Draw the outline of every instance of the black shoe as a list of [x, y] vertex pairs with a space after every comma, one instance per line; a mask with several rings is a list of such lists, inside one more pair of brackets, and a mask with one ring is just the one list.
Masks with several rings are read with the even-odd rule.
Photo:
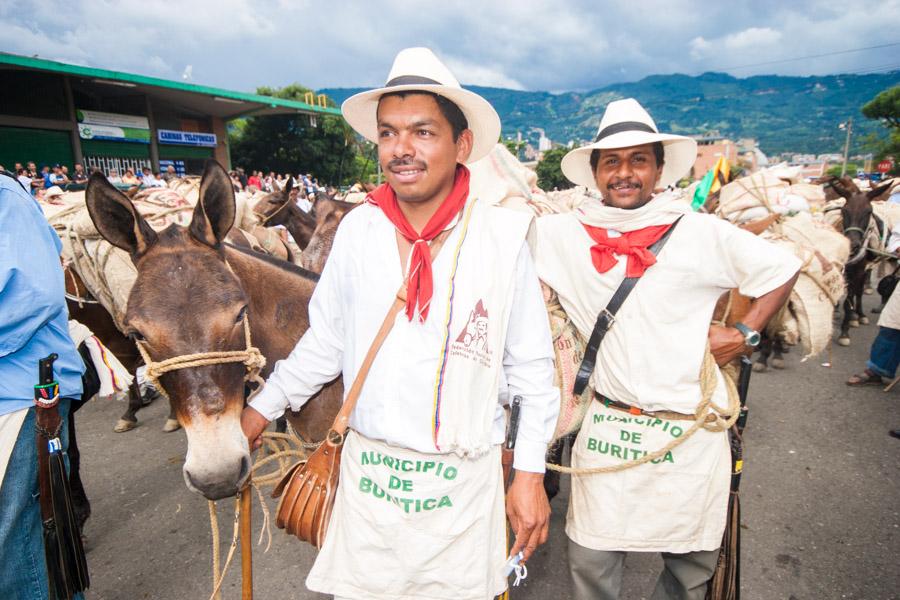
[[889, 433], [890, 436], [900, 439], [900, 429], [896, 429], [894, 430], [890, 430]]

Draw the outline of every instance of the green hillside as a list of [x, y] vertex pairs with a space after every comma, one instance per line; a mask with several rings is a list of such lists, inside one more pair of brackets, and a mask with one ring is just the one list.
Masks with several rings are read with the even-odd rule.
[[[566, 143], [570, 140], [587, 141], [594, 136], [605, 105], [612, 100], [629, 97], [637, 98], [650, 112], [661, 130], [676, 133], [704, 133], [714, 129], [733, 139], [755, 137], [766, 154], [786, 152], [815, 153], [839, 152], [843, 150], [844, 133], [838, 129], [838, 124], [853, 116], [855, 133], [851, 153], [864, 152], [863, 138], [870, 133], [883, 134], [884, 129], [879, 123], [865, 119], [859, 108], [881, 91], [900, 83], [900, 71], [881, 74], [816, 76], [810, 77], [759, 76], [740, 79], [721, 73], [706, 73], [700, 76], [672, 75], [653, 75], [636, 82], [615, 84], [586, 93], [572, 92], [557, 94], [468, 86], [491, 102], [501, 116], [504, 135], [514, 135], [518, 131], [534, 142], [538, 137], [533, 128], [542, 128], [554, 142]], [[360, 89], [336, 88], [321, 90], [339, 103]]]

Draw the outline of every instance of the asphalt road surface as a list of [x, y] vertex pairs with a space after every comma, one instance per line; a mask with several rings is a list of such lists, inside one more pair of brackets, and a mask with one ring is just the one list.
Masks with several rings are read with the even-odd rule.
[[[873, 324], [852, 331], [852, 347], [833, 347], [828, 368], [829, 353], [802, 363], [799, 348], [787, 355], [787, 369], [752, 375], [749, 400], [750, 414], [745, 437], [745, 470], [742, 485], [742, 592], [744, 600], [798, 599], [845, 599], [876, 600], [900, 598], [900, 440], [888, 437], [888, 429], [900, 428], [900, 386], [888, 394], [878, 388], [850, 389], [843, 383], [849, 375], [862, 369], [877, 328]], [[93, 583], [87, 598], [99, 600], [139, 599], [192, 600], [208, 598], [211, 592], [211, 537], [206, 500], [186, 489], [181, 472], [186, 446], [184, 432], [168, 434], [161, 432], [168, 408], [160, 401], [140, 412], [140, 428], [120, 435], [111, 430], [124, 405], [110, 401], [92, 401], [77, 414], [84, 483], [94, 508], [86, 528], [88, 559]], [[266, 555], [257, 546], [254, 558], [254, 591], [257, 599], [318, 599], [327, 597], [307, 591], [303, 582], [316, 554], [312, 548], [273, 528], [274, 543]], [[569, 483], [565, 479], [563, 493], [552, 502], [551, 538], [530, 563], [528, 580], [511, 594], [514, 600], [571, 598], [564, 528]], [[627, 558], [623, 599], [649, 598], [662, 562], [654, 555], [633, 555]], [[231, 538], [232, 502], [219, 502], [223, 558]], [[239, 556], [223, 585], [223, 600], [240, 599]], [[254, 530], [258, 533], [262, 515], [254, 497]]]

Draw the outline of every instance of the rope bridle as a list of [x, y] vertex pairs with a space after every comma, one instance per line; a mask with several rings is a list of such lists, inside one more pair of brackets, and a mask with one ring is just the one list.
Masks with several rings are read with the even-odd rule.
[[876, 225], [874, 217], [870, 216], [866, 229], [856, 226], [852, 226], [843, 228], [843, 234], [849, 238], [848, 233], [853, 232], [858, 232], [861, 237], [859, 251], [845, 263], [845, 266], [854, 264], [863, 259], [868, 251], [871, 250], [868, 246], [873, 233], [876, 229]]
[[265, 226], [267, 222], [277, 215], [292, 203], [288, 197], [280, 207], [268, 215], [262, 214], [255, 211], [254, 210], [254, 214], [260, 219], [260, 226]]
[[200, 352], [176, 356], [160, 361], [153, 361], [146, 347], [146, 342], [141, 340], [134, 340], [146, 366], [146, 372], [145, 376], [157, 389], [163, 396], [170, 400], [169, 396], [158, 379], [165, 373], [183, 369], [221, 364], [236, 363], [242, 363], [246, 366], [245, 381], [256, 381], [262, 389], [264, 381], [259, 374], [266, 364], [266, 360], [258, 348], [252, 345], [249, 317], [245, 315], [243, 320], [245, 339], [245, 350]]

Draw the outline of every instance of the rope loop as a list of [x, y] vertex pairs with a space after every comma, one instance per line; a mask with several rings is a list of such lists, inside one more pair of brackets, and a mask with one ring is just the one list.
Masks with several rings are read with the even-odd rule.
[[[683, 443], [701, 429], [714, 433], [728, 430], [736, 421], [740, 413], [740, 403], [734, 378], [728, 373], [733, 373], [734, 367], [729, 365], [719, 369], [707, 343], [700, 374], [701, 399], [694, 412], [694, 423], [679, 437], [674, 439], [662, 448], [635, 460], [613, 465], [589, 468], [574, 468], [550, 463], [546, 463], [547, 469], [571, 475], [589, 475], [624, 471], [662, 458], [669, 452]], [[717, 388], [719, 371], [722, 373], [728, 398], [728, 407], [721, 407], [711, 401]]]
[[266, 364], [266, 359], [258, 348], [252, 345], [249, 317], [245, 316], [243, 320], [245, 339], [245, 349], [233, 351], [216, 351], [196, 353], [176, 356], [160, 361], [153, 361], [143, 341], [135, 341], [136, 345], [146, 365], [146, 377], [166, 399], [170, 399], [159, 380], [163, 374], [182, 369], [232, 363], [244, 363], [246, 370], [245, 381], [256, 381], [259, 385], [254, 394], [261, 390], [263, 383], [260, 373]]

